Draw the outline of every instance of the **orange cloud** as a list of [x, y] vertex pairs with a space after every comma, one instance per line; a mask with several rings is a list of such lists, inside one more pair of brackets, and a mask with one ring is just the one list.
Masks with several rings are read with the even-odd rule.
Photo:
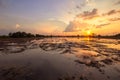
[[71, 21], [67, 27], [66, 26], [65, 32], [78, 32], [82, 30], [84, 28], [88, 27], [88, 24], [87, 23], [83, 23], [76, 21], [72, 21], [72, 23]]
[[113, 18], [109, 19], [109, 21], [119, 21], [120, 19], [120, 18]]
[[104, 24], [96, 25], [96, 28], [100, 28], [107, 25], [110, 25], [110, 23], [106, 23]]
[[[113, 25], [116, 24], [115, 21], [118, 22], [116, 21], [120, 20], [119, 16], [118, 18], [119, 15], [118, 15], [120, 12], [120, 10], [114, 9], [103, 13], [99, 13], [99, 10], [95, 8], [90, 11], [85, 11], [82, 13], [80, 13], [76, 15], [75, 16], [74, 20], [69, 23], [65, 30], [65, 32], [69, 32], [73, 33], [71, 32], [75, 33], [73, 32], [83, 33], [83, 32], [91, 30], [92, 31], [95, 33], [99, 33], [98, 34], [102, 32], [103, 31], [104, 33], [103, 34], [111, 33], [110, 32], [110, 29], [113, 30], [113, 32], [117, 32], [117, 30], [116, 30], [112, 27], [117, 27], [118, 29], [119, 24], [115, 26]], [[112, 34], [112, 30], [111, 32]], [[79, 9], [79, 6], [78, 7]]]
[[107, 15], [111, 15], [117, 13], [117, 11], [116, 10], [112, 10], [108, 12]]

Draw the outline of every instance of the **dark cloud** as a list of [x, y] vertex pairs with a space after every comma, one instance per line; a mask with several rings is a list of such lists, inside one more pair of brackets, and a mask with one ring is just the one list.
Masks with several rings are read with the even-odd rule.
[[76, 9], [80, 10], [85, 6], [86, 6], [87, 3], [85, 2], [81, 3], [76, 5]]
[[116, 2], [115, 5], [119, 5], [120, 4], [120, 0]]
[[84, 13], [77, 16], [87, 17], [85, 16], [92, 16], [97, 14], [97, 9], [93, 9], [91, 12], [87, 11], [84, 11]]
[[79, 14], [75, 17], [79, 18], [88, 19], [92, 19], [96, 17], [98, 17], [98, 10], [94, 8], [91, 12], [89, 11], [85, 11], [81, 14]]
[[118, 10], [112, 9], [114, 10], [110, 10], [109, 12], [103, 14], [103, 16], [109, 15], [113, 15], [119, 13], [120, 13], [120, 10]]
[[76, 6], [77, 9], [81, 9], [81, 6], [77, 5]]
[[107, 15], [111, 15], [117, 13], [117, 11], [116, 10], [112, 10], [108, 12]]
[[102, 28], [104, 26], [110, 25], [110, 23], [104, 23], [106, 24], [101, 24], [96, 26], [96, 28]]
[[109, 21], [119, 21], [120, 19], [120, 18], [113, 18], [109, 19]]

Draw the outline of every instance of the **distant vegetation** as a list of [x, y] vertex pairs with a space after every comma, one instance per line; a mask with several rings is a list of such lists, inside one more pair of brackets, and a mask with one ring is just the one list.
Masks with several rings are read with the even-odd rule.
[[109, 38], [120, 39], [120, 32], [119, 34], [107, 36], [102, 36], [100, 35], [94, 37], [103, 38]]
[[4, 35], [0, 36], [0, 38], [32, 38], [41, 37], [39, 38], [43, 37], [41, 38], [48, 37], [87, 37], [100, 38], [109, 38], [120, 39], [120, 33], [115, 35], [105, 36], [100, 35], [86, 36], [80, 35], [82, 36], [78, 35], [73, 35], [69, 36], [61, 35], [62, 36], [58, 35], [46, 35], [34, 34], [23, 32], [19, 32], [21, 31], [17, 32], [9, 33], [8, 35]]
[[22, 32], [15, 32], [13, 33], [9, 33], [8, 36], [12, 38], [24, 38], [29, 37], [27, 38], [38, 37], [44, 37], [44, 35], [35, 34], [37, 35], [35, 35], [30, 33]]

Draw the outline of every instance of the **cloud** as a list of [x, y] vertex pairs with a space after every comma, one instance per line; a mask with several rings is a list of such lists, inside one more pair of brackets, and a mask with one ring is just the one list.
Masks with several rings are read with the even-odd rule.
[[119, 21], [120, 19], [120, 18], [113, 18], [109, 19], [109, 21]]
[[112, 15], [119, 13], [120, 13], [120, 10], [116, 10], [115, 9], [108, 11], [108, 12], [103, 14], [103, 16], [109, 15], [107, 16]]
[[64, 32], [78, 32], [82, 30], [84, 28], [88, 27], [88, 24], [86, 23], [81, 23], [77, 21], [73, 21], [71, 22], [70, 22], [68, 26], [66, 28]]
[[85, 1], [88, 5], [91, 1], [92, 0], [85, 0]]
[[75, 17], [79, 18], [86, 19], [92, 19], [96, 17], [98, 17], [98, 10], [94, 8], [91, 12], [89, 11], [85, 11], [81, 14], [79, 14]]
[[73, 9], [70, 10], [72, 11], [67, 12], [70, 14], [75, 12], [75, 13], [79, 12], [84, 8], [87, 6], [91, 6], [94, 5], [94, 0], [72, 0], [73, 4], [71, 5], [73, 5]]
[[80, 5], [76, 5], [77, 10], [78, 9], [81, 9], [81, 6]]
[[94, 6], [96, 4], [95, 1], [96, 0], [85, 0], [85, 5], [88, 6]]
[[90, 20], [99, 16], [98, 14], [98, 10], [94, 8], [95, 9], [93, 9], [90, 11], [84, 11], [84, 12], [77, 15], [76, 14], [76, 18], [72, 21], [71, 21], [67, 27], [66, 26], [65, 32], [78, 32], [86, 29], [87, 27], [87, 29], [92, 26], [91, 24], [86, 22], [86, 18], [88, 20]]
[[110, 23], [106, 23], [104, 24], [96, 25], [96, 28], [102, 28], [104, 26], [110, 25]]
[[[95, 8], [90, 11], [85, 11], [82, 13], [77, 14], [74, 20], [70, 22], [68, 26], [66, 27], [65, 32], [74, 32], [81, 31], [87, 29], [97, 28], [101, 28], [107, 26], [111, 24], [110, 21], [116, 21], [120, 20], [120, 18], [115, 18], [109, 19], [108, 14], [111, 18], [113, 14], [120, 13], [120, 10], [111, 10], [106, 13], [105, 12], [103, 16], [103, 14], [99, 14], [99, 13], [98, 9]], [[102, 21], [102, 22], [99, 21], [103, 20]]]
[[118, 1], [113, 5], [119, 5], [120, 3], [120, 1]]
[[81, 11], [84, 6], [85, 8], [86, 3], [79, 3], [81, 4], [76, 4], [75, 7], [74, 11], [75, 9], [75, 13], [77, 11]]
[[21, 27], [21, 25], [20, 24], [16, 24], [15, 27], [17, 29]]
[[85, 11], [82, 13], [77, 14], [76, 17], [76, 18], [84, 20], [90, 20], [95, 18], [99, 18], [107, 16], [112, 16], [112, 15], [120, 13], [120, 10], [118, 10], [114, 9], [102, 14], [99, 14], [99, 13], [98, 9], [95, 8], [90, 11]]
[[112, 10], [108, 12], [107, 15], [111, 15], [116, 13], [118, 11], [114, 10]]

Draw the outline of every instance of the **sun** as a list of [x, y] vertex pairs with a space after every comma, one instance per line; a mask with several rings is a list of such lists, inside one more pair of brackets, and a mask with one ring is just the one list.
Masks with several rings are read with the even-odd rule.
[[92, 34], [91, 30], [87, 30], [86, 32], [86, 36], [91, 36]]
[[89, 29], [87, 32], [87, 35], [91, 35], [91, 31]]

